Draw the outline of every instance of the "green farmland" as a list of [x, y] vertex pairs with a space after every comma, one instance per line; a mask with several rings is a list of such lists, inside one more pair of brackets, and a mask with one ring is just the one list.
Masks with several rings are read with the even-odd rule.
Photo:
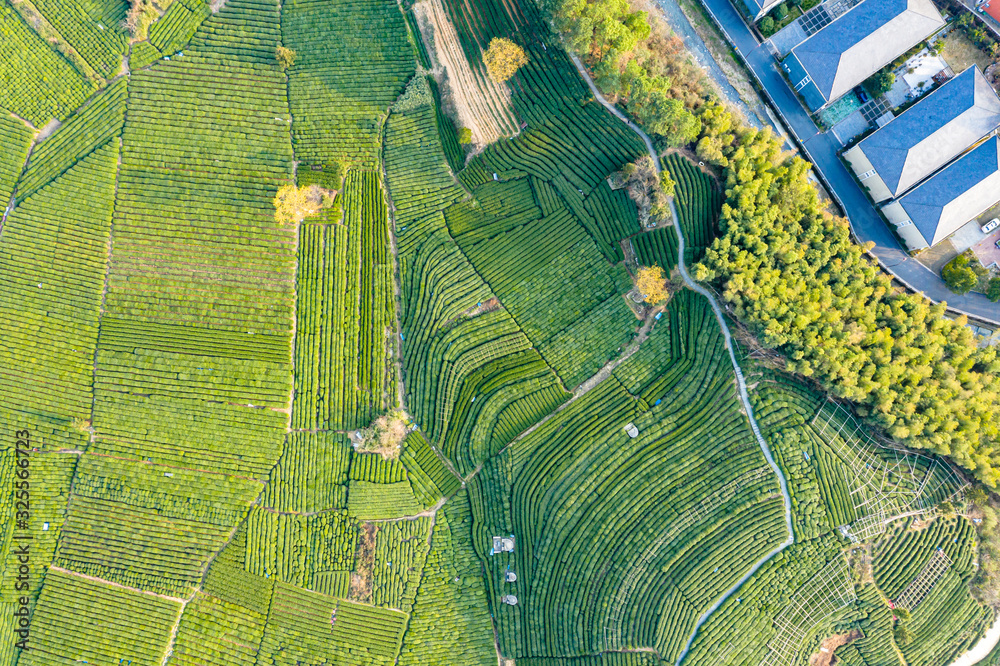
[[[654, 145], [674, 205], [654, 212], [625, 175], [648, 154], [644, 138], [597, 100], [540, 6], [531, 0], [225, 0], [0, 0], [0, 544], [0, 666], [396, 666], [806, 666], [815, 654], [852, 666], [944, 666], [972, 647], [995, 621], [999, 502], [947, 458], [907, 449], [864, 420], [866, 411], [823, 391], [718, 304], [712, 291], [682, 276], [719, 247], [730, 190], [742, 175], [689, 159], [691, 146]], [[491, 75], [491, 42], [509, 38], [526, 60], [505, 82]], [[635, 283], [650, 266], [663, 269], [665, 298], [647, 303]]]

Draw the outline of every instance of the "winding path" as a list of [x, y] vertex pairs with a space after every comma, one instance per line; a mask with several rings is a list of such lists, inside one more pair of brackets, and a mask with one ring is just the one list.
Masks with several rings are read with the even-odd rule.
[[[700, 628], [717, 609], [730, 597], [757, 571], [773, 557], [794, 542], [791, 514], [791, 501], [786, 480], [773, 457], [769, 447], [762, 435], [754, 416], [743, 374], [736, 358], [731, 335], [719, 304], [713, 294], [690, 277], [684, 262], [685, 242], [680, 226], [675, 225], [679, 243], [678, 250], [678, 268], [685, 283], [689, 288], [703, 296], [709, 301], [719, 323], [735, 374], [739, 395], [754, 435], [769, 465], [776, 474], [784, 500], [785, 516], [788, 538], [756, 563], [700, 617], [677, 661], [678, 666], [686, 656]], [[644, 141], [658, 176], [660, 172], [660, 164], [651, 138], [631, 121], [616, 107], [605, 99], [596, 86], [578, 57], [570, 52], [570, 58], [598, 101], [614, 115], [625, 123]], [[670, 205], [674, 220], [680, 220], [673, 200]]]

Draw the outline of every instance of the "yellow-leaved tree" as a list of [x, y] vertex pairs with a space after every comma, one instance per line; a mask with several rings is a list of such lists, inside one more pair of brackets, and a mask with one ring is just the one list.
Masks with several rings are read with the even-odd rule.
[[517, 72], [517, 70], [528, 62], [528, 58], [523, 48], [507, 38], [493, 38], [483, 56], [484, 63], [491, 78], [499, 84], [508, 80]]
[[329, 197], [316, 186], [306, 186], [298, 188], [294, 185], [288, 184], [280, 188], [274, 200], [275, 212], [274, 217], [277, 224], [284, 224], [288, 222], [300, 223], [305, 218], [317, 215], [321, 209], [330, 203]]
[[666, 286], [666, 278], [662, 268], [656, 265], [646, 267], [640, 267], [637, 272], [635, 284], [636, 288], [643, 296], [646, 303], [655, 304], [661, 303], [667, 300], [669, 293]]

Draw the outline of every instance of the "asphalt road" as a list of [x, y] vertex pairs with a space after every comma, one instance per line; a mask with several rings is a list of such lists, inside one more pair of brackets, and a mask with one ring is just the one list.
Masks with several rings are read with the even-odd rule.
[[729, 0], [701, 0], [763, 87], [771, 103], [797, 138], [822, 179], [845, 213], [859, 242], [874, 242], [872, 253], [883, 268], [912, 290], [921, 292], [933, 301], [945, 301], [951, 310], [1000, 326], [1000, 303], [992, 303], [981, 294], [958, 295], [951, 292], [940, 277], [911, 257], [905, 252], [838, 156], [839, 144], [831, 133], [820, 133], [779, 72], [777, 64], [769, 50], [759, 42]]

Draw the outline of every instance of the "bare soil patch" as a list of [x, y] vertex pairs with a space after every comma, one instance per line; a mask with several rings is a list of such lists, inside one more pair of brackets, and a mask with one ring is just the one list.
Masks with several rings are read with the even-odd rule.
[[356, 552], [356, 570], [352, 572], [348, 596], [350, 600], [366, 603], [370, 602], [372, 591], [372, 571], [374, 567], [374, 560], [378, 527], [374, 522], [366, 522], [362, 525], [361, 533]]
[[810, 656], [809, 662], [810, 666], [832, 666], [838, 662], [834, 654], [835, 650], [840, 647], [848, 644], [864, 636], [861, 631], [855, 629], [848, 633], [835, 635], [823, 641], [820, 647], [820, 651]]
[[972, 65], [978, 65], [982, 71], [989, 67], [994, 62], [989, 56], [971, 43], [960, 30], [952, 30], [944, 40], [944, 48], [941, 54], [946, 62], [957, 74]]
[[510, 100], [511, 93], [505, 84], [499, 84], [490, 79], [481, 71], [474, 71], [463, 51], [457, 33], [446, 12], [441, 0], [422, 0], [412, 7], [418, 26], [432, 63], [432, 72], [442, 91], [442, 100], [445, 111], [455, 119], [458, 127], [471, 129], [473, 147], [477, 150], [501, 138], [514, 135], [517, 129], [511, 120], [513, 116]]

